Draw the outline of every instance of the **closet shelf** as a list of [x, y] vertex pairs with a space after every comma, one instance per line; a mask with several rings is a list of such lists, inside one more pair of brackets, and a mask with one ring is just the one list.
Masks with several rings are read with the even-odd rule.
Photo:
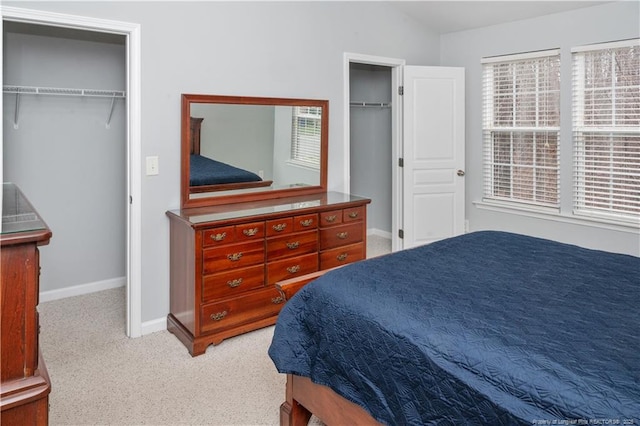
[[375, 108], [390, 108], [392, 103], [388, 102], [350, 102], [350, 106], [353, 107]]
[[125, 98], [127, 94], [123, 91], [111, 90], [89, 89], [66, 88], [46, 87], [18, 86], [16, 85], [7, 85], [3, 86], [3, 93], [43, 95], [55, 95], [78, 96], [83, 96], [117, 98]]
[[21, 95], [44, 95], [67, 96], [102, 97], [111, 99], [111, 104], [108, 117], [105, 125], [107, 129], [110, 128], [110, 122], [112, 117], [116, 99], [126, 98], [126, 92], [114, 90], [89, 89], [69, 88], [43, 87], [22, 86], [13, 85], [3, 85], [3, 93], [16, 94], [15, 104], [14, 129], [18, 129], [20, 98]]

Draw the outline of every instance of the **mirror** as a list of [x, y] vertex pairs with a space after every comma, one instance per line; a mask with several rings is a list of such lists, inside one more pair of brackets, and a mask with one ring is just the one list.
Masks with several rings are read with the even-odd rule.
[[328, 101], [321, 100], [182, 94], [181, 194], [182, 208], [186, 208], [317, 193], [326, 191], [328, 132]]

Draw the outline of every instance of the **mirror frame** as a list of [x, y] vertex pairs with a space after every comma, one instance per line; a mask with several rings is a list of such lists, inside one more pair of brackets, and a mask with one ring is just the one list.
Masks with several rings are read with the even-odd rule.
[[[253, 97], [216, 95], [191, 94], [182, 94], [181, 125], [181, 209], [243, 202], [249, 201], [273, 199], [291, 196], [313, 194], [326, 192], [327, 186], [328, 142], [329, 100], [297, 99], [291, 98]], [[212, 192], [213, 196], [190, 198], [190, 164], [189, 160], [191, 132], [190, 128], [191, 108], [191, 103], [235, 104], [277, 106], [310, 106], [322, 108], [320, 172], [320, 184], [301, 187], [259, 190], [227, 194], [223, 191]]]

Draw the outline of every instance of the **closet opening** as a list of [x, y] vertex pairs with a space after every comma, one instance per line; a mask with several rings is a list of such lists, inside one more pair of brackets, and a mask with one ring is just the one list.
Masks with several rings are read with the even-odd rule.
[[394, 169], [393, 136], [393, 100], [392, 67], [388, 66], [354, 62], [349, 62], [349, 189], [351, 193], [371, 198], [372, 201], [368, 208], [368, 256], [390, 252], [392, 248], [393, 216], [393, 191], [394, 181], [392, 175]]
[[129, 180], [127, 35], [3, 20], [3, 181], [13, 182], [27, 195], [54, 233], [50, 244], [41, 248], [40, 302], [120, 287], [127, 287], [129, 254]]

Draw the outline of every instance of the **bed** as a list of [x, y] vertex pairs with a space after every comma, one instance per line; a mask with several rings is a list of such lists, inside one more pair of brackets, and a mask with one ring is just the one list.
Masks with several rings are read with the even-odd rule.
[[190, 124], [190, 162], [189, 164], [190, 176], [189, 180], [190, 192], [194, 193], [247, 188], [264, 187], [272, 185], [272, 180], [264, 180], [258, 175], [254, 173], [208, 157], [201, 155], [201, 127], [203, 118], [191, 117]]
[[640, 258], [587, 249], [543, 239], [496, 231], [484, 231], [466, 234], [427, 245], [348, 265], [331, 271], [303, 286], [294, 296], [286, 284], [280, 286], [289, 299], [279, 315], [269, 353], [278, 371], [287, 374], [286, 400], [281, 406], [281, 424], [305, 424], [312, 413], [328, 424], [489, 424], [494, 425], [529, 424], [640, 424]]

